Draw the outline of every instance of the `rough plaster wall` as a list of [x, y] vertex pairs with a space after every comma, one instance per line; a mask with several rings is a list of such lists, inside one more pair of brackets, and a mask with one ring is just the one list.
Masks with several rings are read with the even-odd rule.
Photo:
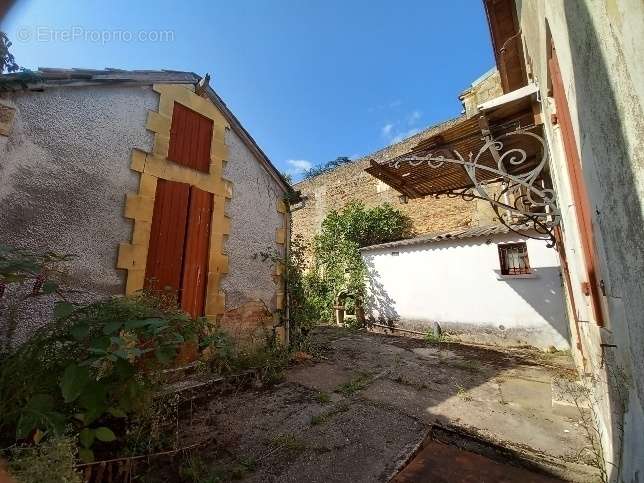
[[[644, 477], [644, 460], [641, 453], [644, 424], [644, 286], [641, 279], [644, 268], [644, 69], [641, 56], [644, 49], [644, 4], [640, 0], [576, 1], [551, 1], [525, 0], [517, 4], [529, 58], [545, 99], [547, 86], [546, 25], [547, 20], [557, 50], [581, 158], [584, 177], [589, 192], [601, 275], [606, 285], [606, 302], [609, 319], [605, 330], [590, 324], [582, 324], [583, 341], [592, 370], [601, 380], [606, 381], [604, 358], [619, 365], [626, 377], [618, 376], [610, 391], [605, 383], [597, 386], [597, 395], [600, 401], [603, 442], [607, 460], [620, 467], [622, 481], [641, 481]], [[559, 193], [566, 192], [567, 172], [563, 158], [553, 158]], [[552, 102], [545, 102], [546, 126], [550, 144], [559, 144], [557, 128], [551, 125], [549, 115], [553, 110]], [[621, 398], [625, 403], [623, 450], [620, 463]], [[574, 215], [564, 210], [564, 227], [574, 232]], [[579, 272], [579, 244], [573, 236], [572, 256], [576, 258], [575, 271]], [[615, 348], [601, 349], [600, 343], [616, 344]], [[616, 466], [608, 466], [613, 478], [617, 478]], [[577, 280], [584, 280], [583, 273], [576, 273]], [[626, 393], [622, 398], [617, 392]]]
[[[367, 250], [361, 253], [368, 269], [367, 283], [366, 312], [369, 317], [384, 323], [424, 333], [432, 329], [433, 321], [465, 341], [506, 345], [530, 345], [542, 348], [553, 346], [561, 350], [570, 349], [570, 336], [564, 310], [559, 262], [555, 250], [547, 247], [545, 241], [531, 239], [513, 234], [491, 236]], [[533, 274], [528, 277], [501, 277], [497, 244], [525, 242]]]
[[226, 141], [229, 147], [229, 158], [224, 169], [224, 178], [233, 182], [233, 195], [226, 208], [226, 214], [230, 217], [231, 229], [225, 245], [225, 252], [229, 258], [229, 273], [222, 278], [221, 287], [226, 296], [226, 310], [231, 310], [253, 300], [261, 300], [271, 312], [275, 310], [275, 299], [276, 285], [273, 279], [274, 261], [270, 258], [264, 260], [260, 253], [269, 253], [283, 257], [285, 247], [276, 243], [276, 229], [284, 227], [284, 218], [277, 210], [277, 202], [284, 197], [282, 189], [266, 170], [262, 167], [251, 152], [233, 131], [227, 130]]
[[[131, 238], [131, 223], [122, 216], [126, 192], [136, 191], [139, 176], [129, 169], [130, 152], [133, 147], [150, 150], [152, 146], [152, 136], [145, 128], [147, 109], [157, 109], [158, 96], [149, 88], [125, 87], [68, 87], [49, 89], [43, 92], [21, 92], [3, 95], [3, 99], [12, 102], [18, 110], [10, 137], [0, 137], [0, 243], [37, 251], [51, 251], [77, 255], [69, 266], [72, 287], [88, 291], [87, 296], [117, 294], [123, 291], [124, 273], [115, 269], [118, 244]], [[21, 332], [30, 330], [23, 326]]]
[[[309, 197], [303, 208], [293, 212], [292, 216], [293, 234], [301, 236], [305, 241], [310, 241], [313, 235], [319, 230], [321, 223], [329, 211], [341, 209], [352, 201], [360, 201], [370, 207], [388, 202], [410, 217], [417, 235], [471, 225], [476, 217], [476, 204], [457, 199], [444, 198], [438, 199], [430, 198], [410, 200], [407, 204], [401, 204], [398, 197], [400, 193], [384, 185], [364, 170], [369, 164], [370, 159], [381, 162], [405, 153], [422, 140], [433, 136], [440, 129], [430, 128], [401, 142], [323, 174], [296, 184], [294, 188]], [[449, 121], [440, 126], [441, 130], [455, 122]]]

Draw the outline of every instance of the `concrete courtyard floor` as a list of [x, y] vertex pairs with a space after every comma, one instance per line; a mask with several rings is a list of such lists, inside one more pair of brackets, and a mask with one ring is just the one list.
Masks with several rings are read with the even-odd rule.
[[[590, 464], [592, 457], [586, 432], [574, 411], [565, 415], [551, 408], [551, 383], [554, 378], [571, 375], [572, 363], [566, 354], [545, 354], [533, 349], [495, 348], [451, 343], [429, 344], [423, 340], [322, 326], [312, 336], [320, 351], [313, 359], [290, 367], [283, 382], [273, 387], [245, 390], [214, 398], [193, 415], [203, 432], [210, 432], [216, 443], [202, 451], [211, 465], [224, 464], [226, 460], [252, 461], [252, 471], [245, 473], [244, 481], [263, 482], [359, 482], [388, 481], [418, 452], [418, 457], [396, 481], [502, 481], [483, 478], [466, 479], [414, 477], [409, 467], [422, 464], [422, 448], [432, 427], [451, 437], [450, 444], [466, 435], [460, 446], [466, 449], [486, 448], [501, 456], [501, 464], [520, 461], [542, 468], [564, 480], [597, 482], [597, 473]], [[554, 481], [530, 479], [531, 473], [508, 472], [505, 481]]]

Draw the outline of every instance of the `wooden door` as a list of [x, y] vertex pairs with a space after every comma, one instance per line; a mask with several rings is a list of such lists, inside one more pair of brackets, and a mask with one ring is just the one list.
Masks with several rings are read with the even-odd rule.
[[[158, 179], [146, 269], [145, 288], [173, 295], [184, 311], [195, 317], [203, 316], [208, 273], [208, 258], [213, 199], [213, 195], [188, 184]], [[213, 124], [212, 120], [180, 104], [174, 103], [169, 146], [168, 159], [191, 169], [204, 172], [209, 172]]]
[[549, 67], [552, 83], [552, 92], [556, 103], [557, 121], [560, 127], [574, 202], [586, 271], [587, 280], [582, 288], [583, 293], [590, 297], [593, 315], [597, 324], [603, 326], [604, 320], [600, 287], [601, 277], [598, 271], [592, 224], [591, 208], [587, 191], [583, 176], [582, 167], [574, 133], [573, 126], [556, 52], [553, 45], [550, 53], [549, 62]]
[[213, 205], [213, 195], [192, 186], [190, 192], [190, 201], [187, 216], [188, 217], [183, 265], [182, 288], [180, 300], [182, 309], [194, 317], [198, 317], [204, 314], [205, 297], [207, 285], [208, 269], [208, 258], [211, 220]]
[[178, 296], [181, 285], [188, 206], [189, 204], [190, 186], [186, 184], [159, 179], [157, 184], [147, 259], [144, 288]]

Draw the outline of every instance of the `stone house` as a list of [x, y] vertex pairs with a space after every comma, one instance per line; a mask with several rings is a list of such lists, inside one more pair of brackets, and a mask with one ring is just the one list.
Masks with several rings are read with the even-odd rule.
[[499, 74], [496, 69], [492, 69], [474, 81], [459, 97], [464, 107], [462, 116], [429, 127], [410, 137], [317, 176], [298, 182], [294, 186], [306, 199], [302, 207], [292, 212], [293, 234], [301, 236], [304, 241], [309, 241], [318, 230], [326, 215], [332, 210], [340, 210], [350, 202], [359, 201], [370, 207], [387, 202], [399, 209], [411, 219], [413, 230], [417, 235], [463, 227], [480, 226], [495, 222], [494, 215], [485, 204], [467, 203], [460, 199], [448, 198], [437, 199], [429, 197], [408, 200], [405, 204], [400, 202], [400, 193], [364, 172], [372, 161], [382, 163], [409, 151], [419, 143], [436, 135], [463, 119], [476, 115], [478, 105], [502, 93]]
[[[280, 325], [285, 295], [280, 263], [272, 261], [284, 256], [289, 227], [284, 200], [291, 189], [257, 144], [205, 79], [188, 72], [61, 69], [41, 69], [34, 73], [1, 75], [0, 112], [0, 243], [10, 246], [75, 255], [68, 268], [72, 287], [84, 290], [84, 299], [134, 293], [145, 288], [175, 292], [182, 309], [194, 316], [204, 316], [237, 335]], [[19, 326], [20, 338], [34, 328]], [[275, 255], [267, 260], [257, 254], [268, 251]]]

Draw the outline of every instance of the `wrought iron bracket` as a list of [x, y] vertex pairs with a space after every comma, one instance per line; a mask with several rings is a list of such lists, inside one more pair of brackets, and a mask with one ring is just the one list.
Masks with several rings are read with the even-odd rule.
[[[431, 168], [436, 169], [448, 164], [458, 165], [463, 168], [473, 186], [464, 189], [450, 190], [432, 195], [437, 198], [442, 196], [459, 197], [465, 200], [481, 199], [490, 203], [500, 222], [513, 232], [531, 238], [548, 240], [548, 246], [555, 246], [554, 229], [560, 221], [560, 212], [556, 204], [556, 196], [554, 190], [543, 186], [542, 176], [548, 161], [548, 151], [544, 138], [525, 128], [520, 128], [493, 138], [489, 135], [484, 137], [485, 143], [476, 154], [471, 152], [465, 157], [455, 150], [450, 150], [452, 157], [430, 153], [424, 156], [414, 156], [399, 158], [388, 163], [388, 168], [397, 169], [405, 163], [415, 167], [425, 163]], [[541, 157], [533, 168], [520, 173], [522, 165], [527, 166], [528, 156], [525, 150], [518, 148], [505, 149], [504, 143], [506, 139], [515, 136], [527, 136], [537, 141], [541, 147]], [[487, 150], [491, 153], [497, 166], [491, 166], [481, 163], [481, 158]], [[490, 183], [500, 183], [500, 189], [491, 189]], [[486, 179], [481, 179], [484, 173]]]

